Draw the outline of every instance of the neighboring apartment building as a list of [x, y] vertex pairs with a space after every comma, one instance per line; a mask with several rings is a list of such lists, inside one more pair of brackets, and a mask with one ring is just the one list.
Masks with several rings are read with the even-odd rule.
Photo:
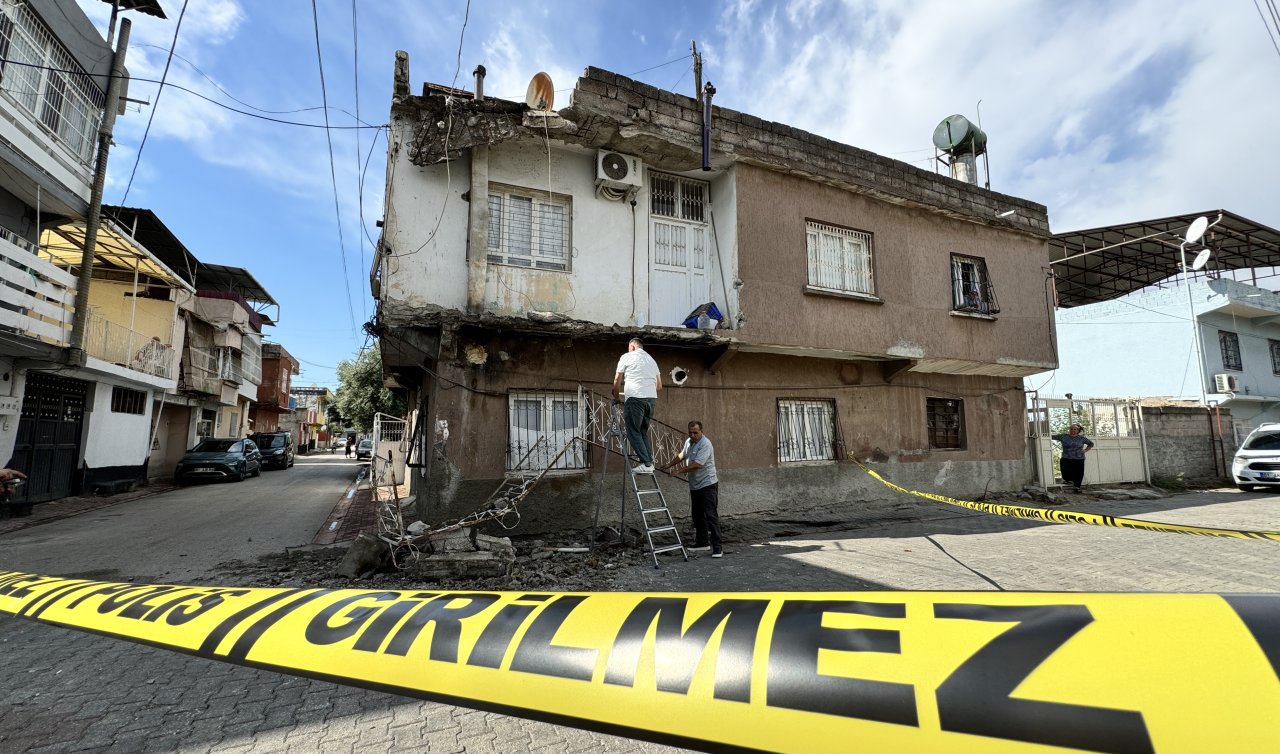
[[334, 400], [334, 394], [327, 388], [313, 385], [309, 387], [293, 387], [291, 393], [292, 403], [295, 407], [297, 426], [297, 447], [312, 450], [326, 447], [331, 441], [331, 435], [324, 430], [328, 422], [327, 413], [328, 405]]
[[[1203, 399], [1228, 409], [1232, 425], [1221, 427], [1225, 442], [1238, 444], [1252, 428], [1265, 421], [1280, 421], [1280, 294], [1260, 284], [1274, 277], [1280, 264], [1280, 232], [1221, 209], [1202, 214], [1214, 223], [1203, 240], [1180, 249], [1183, 235], [1198, 213], [1057, 234], [1049, 244], [1061, 307], [1057, 313], [1060, 366], [1054, 378], [1059, 391], [1082, 397], [1168, 398], [1199, 402]], [[1199, 256], [1203, 265], [1188, 278], [1181, 273], [1184, 257], [1189, 268]]]
[[250, 417], [253, 431], [262, 432], [283, 429], [296, 432], [297, 422], [291, 416], [281, 424], [282, 416], [291, 415], [297, 406], [292, 397], [292, 376], [299, 373], [299, 362], [279, 344], [266, 343], [261, 346], [262, 375], [256, 398], [252, 404]]
[[[469, 513], [513, 470], [547, 465], [566, 440], [583, 431], [632, 336], [643, 337], [669, 384], [658, 399], [657, 420], [679, 432], [698, 418], [717, 448], [722, 515], [829, 509], [844, 517], [866, 515], [895, 496], [846, 458], [875, 462], [894, 481], [962, 496], [1019, 488], [1030, 479], [1021, 378], [1057, 367], [1044, 261], [1048, 226], [1045, 208], [739, 112], [714, 107], [705, 171], [699, 102], [591, 67], [577, 83], [568, 107], [554, 114], [426, 83], [420, 97], [409, 92], [407, 57], [399, 54], [393, 100], [383, 237], [372, 274], [385, 374], [409, 394], [416, 443], [436, 436], [435, 452], [416, 452], [409, 460], [419, 471], [419, 513], [429, 521]], [[616, 511], [617, 486], [601, 487], [602, 452], [584, 446], [567, 452], [521, 510], [528, 529], [587, 525], [601, 494]], [[713, 302], [723, 318], [714, 330], [682, 327], [692, 309]], [[669, 377], [678, 366], [689, 375], [682, 386]]]
[[[0, 91], [0, 278], [5, 285], [0, 311], [0, 459], [30, 475], [22, 494], [32, 501], [53, 499], [73, 492], [137, 479], [145, 466], [151, 392], [175, 385], [176, 308], [189, 290], [175, 274], [108, 219], [102, 222], [87, 310], [76, 312], [77, 277], [91, 192], [97, 132], [102, 116], [113, 51], [76, 4], [49, 0], [23, 2], [0, 2], [0, 54], [6, 59]], [[70, 336], [76, 316], [85, 318], [84, 361], [70, 359]]]

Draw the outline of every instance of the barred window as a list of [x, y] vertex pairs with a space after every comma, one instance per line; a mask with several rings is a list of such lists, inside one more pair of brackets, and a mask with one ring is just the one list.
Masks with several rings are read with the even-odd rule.
[[1272, 364], [1273, 374], [1280, 375], [1280, 341], [1272, 340], [1269, 339], [1268, 341]]
[[801, 400], [783, 399], [778, 401], [778, 462], [791, 462], [835, 459], [836, 455], [835, 428], [835, 403], [829, 400]]
[[566, 271], [570, 269], [569, 219], [571, 214], [571, 200], [566, 196], [491, 184], [489, 196], [488, 262], [542, 269]]
[[5, 62], [0, 70], [0, 90], [39, 121], [55, 139], [84, 163], [89, 161], [105, 95], [28, 5], [0, 3], [0, 52]]
[[553, 391], [518, 391], [509, 394], [509, 420], [506, 468], [511, 471], [540, 471], [545, 468], [564, 469], [588, 469], [589, 462], [584, 443], [575, 439], [586, 426], [586, 405], [576, 393]]
[[935, 449], [959, 449], [964, 447], [963, 401], [958, 399], [926, 398], [926, 407], [929, 447]]
[[1236, 333], [1225, 331], [1219, 331], [1219, 337], [1222, 360], [1224, 369], [1235, 371], [1243, 371], [1239, 339]]
[[695, 222], [707, 222], [706, 207], [709, 195], [709, 184], [704, 181], [683, 178], [672, 175], [650, 172], [650, 210], [652, 215], [685, 220]]
[[806, 235], [808, 266], [808, 283], [810, 287], [839, 292], [874, 294], [874, 286], [872, 260], [872, 234], [815, 222], [806, 222]]
[[992, 283], [989, 276], [985, 259], [963, 255], [953, 254], [951, 258], [952, 264], [952, 276], [953, 310], [984, 314], [995, 314], [1000, 311]]
[[112, 391], [111, 404], [111, 412], [122, 413], [141, 415], [145, 413], [146, 392], [115, 386]]

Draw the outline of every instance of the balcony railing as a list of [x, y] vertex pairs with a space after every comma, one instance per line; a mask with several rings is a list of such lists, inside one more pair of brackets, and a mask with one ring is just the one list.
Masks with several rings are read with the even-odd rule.
[[69, 345], [69, 332], [71, 328], [77, 284], [72, 275], [41, 257], [35, 245], [6, 228], [0, 227], [0, 330], [63, 347]]
[[93, 357], [141, 372], [166, 379], [176, 379], [176, 361], [174, 348], [154, 338], [148, 338], [126, 327], [113, 323], [99, 315], [91, 314], [87, 320], [84, 347], [85, 352]]

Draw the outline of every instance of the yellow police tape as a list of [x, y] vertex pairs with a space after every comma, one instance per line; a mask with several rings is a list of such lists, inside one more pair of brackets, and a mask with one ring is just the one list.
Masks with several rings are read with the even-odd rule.
[[0, 612], [223, 661], [706, 750], [1003, 752], [1063, 750], [1106, 752], [1275, 751], [1280, 729], [1280, 595], [1021, 593], [799, 593], [585, 594], [241, 588], [124, 584], [0, 571]]
[[883, 478], [880, 474], [854, 459], [855, 463], [875, 479], [891, 489], [907, 494], [948, 504], [996, 515], [1043, 521], [1105, 526], [1161, 532], [1218, 537], [1280, 541], [1280, 531], [1241, 530], [1161, 523], [1138, 519], [1056, 509], [968, 501], [905, 488]]

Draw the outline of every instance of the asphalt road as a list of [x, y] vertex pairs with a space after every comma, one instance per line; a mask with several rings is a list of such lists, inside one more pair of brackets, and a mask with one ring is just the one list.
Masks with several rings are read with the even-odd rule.
[[298, 456], [295, 466], [286, 470], [264, 470], [261, 476], [240, 482], [205, 482], [27, 529], [0, 537], [0, 567], [63, 576], [84, 576], [102, 580], [129, 580], [179, 583], [203, 575], [219, 562], [244, 559], [308, 544], [358, 472], [357, 462], [335, 455]]
[[[673, 752], [655, 744], [250, 669], [16, 619], [0, 618], [0, 752], [315, 752]], [[700, 557], [661, 568], [635, 567], [622, 574], [617, 588], [651, 591], [857, 590], [861, 589], [1280, 592], [1280, 542], [1226, 539], [1014, 520], [957, 510], [934, 520], [786, 537], [769, 536], [768, 527], [742, 524], [738, 532], [761, 531], [763, 538], [730, 543], [722, 560]], [[0, 537], [0, 567], [57, 574], [96, 573], [98, 577], [181, 583], [223, 560], [244, 558], [308, 542], [355, 473], [355, 462], [325, 456], [303, 459], [289, 472], [269, 472], [251, 481], [185, 489]], [[1280, 527], [1280, 497], [1222, 491], [1127, 503], [1074, 501], [1066, 506], [1178, 523], [1273, 530]]]

